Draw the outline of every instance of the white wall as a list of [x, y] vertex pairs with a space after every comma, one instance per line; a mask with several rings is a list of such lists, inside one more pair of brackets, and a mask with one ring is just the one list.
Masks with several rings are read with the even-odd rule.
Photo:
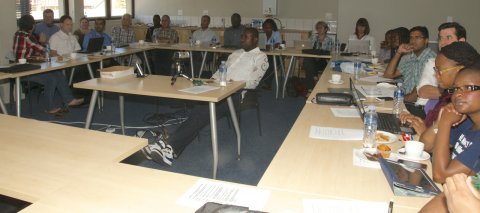
[[456, 21], [463, 25], [467, 30], [467, 41], [480, 51], [480, 28], [477, 21], [480, 20], [480, 14], [478, 10], [480, 7], [480, 1], [476, 0], [461, 0], [457, 1], [441, 0], [350, 0], [339, 0], [339, 14], [338, 27], [339, 37], [342, 41], [346, 41], [349, 34], [354, 33], [355, 24], [358, 18], [363, 17], [368, 19], [371, 29], [371, 35], [373, 35], [379, 44], [384, 39], [384, 35], [387, 30], [401, 26], [409, 28], [419, 25], [428, 27], [430, 36], [430, 40], [437, 40], [437, 29], [440, 24], [447, 21], [447, 16], [452, 16], [454, 21]]
[[16, 20], [14, 17], [16, 17], [15, 1], [3, 1], [0, 10], [0, 20], [3, 20], [1, 25], [3, 30], [0, 30], [0, 64], [4, 64], [8, 62], [5, 58], [6, 53], [10, 51], [12, 47], [14, 33], [15, 33], [17, 29]]

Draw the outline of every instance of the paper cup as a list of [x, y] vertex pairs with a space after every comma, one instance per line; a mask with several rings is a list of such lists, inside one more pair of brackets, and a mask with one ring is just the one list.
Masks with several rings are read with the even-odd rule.
[[24, 58], [20, 58], [19, 60], [18, 58], [18, 63], [20, 64], [24, 64], [28, 61]]
[[332, 74], [331, 77], [331, 81], [337, 83], [341, 81], [341, 74]]
[[418, 158], [422, 156], [424, 148], [424, 143], [417, 141], [406, 141], [405, 144], [405, 149], [406, 155], [411, 157]]
[[139, 40], [139, 44], [142, 45], [144, 44], [144, 40]]

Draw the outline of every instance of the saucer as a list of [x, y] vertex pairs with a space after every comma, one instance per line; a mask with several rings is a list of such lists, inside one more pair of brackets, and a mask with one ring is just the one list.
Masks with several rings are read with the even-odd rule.
[[405, 153], [405, 148], [402, 148], [397, 151], [398, 157], [406, 160], [419, 161], [426, 160], [430, 159], [430, 154], [424, 151], [423, 150], [422, 156], [418, 157], [407, 156], [406, 154], [402, 154], [400, 153]]
[[329, 83], [339, 85], [339, 84], [343, 84], [344, 82], [345, 81], [341, 80], [337, 82], [335, 82], [330, 79], [331, 80], [328, 80]]
[[398, 141], [398, 137], [395, 135], [389, 132], [381, 131], [378, 130], [376, 134], [376, 143], [380, 144], [384, 144], [396, 142]]

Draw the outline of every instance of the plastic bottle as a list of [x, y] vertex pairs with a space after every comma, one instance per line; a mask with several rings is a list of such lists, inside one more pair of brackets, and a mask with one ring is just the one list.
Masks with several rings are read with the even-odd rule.
[[221, 61], [221, 65], [219, 66], [220, 78], [220, 86], [226, 86], [227, 84], [227, 68], [225, 62], [226, 61]]
[[393, 110], [393, 114], [398, 117], [403, 110], [402, 108], [403, 106], [404, 98], [404, 94], [401, 81], [398, 83], [397, 84], [397, 88], [394, 92]]
[[361, 68], [361, 62], [357, 56], [354, 61], [354, 79], [357, 80], [359, 79], [359, 76]]
[[216, 46], [217, 42], [215, 37], [212, 37], [211, 41], [211, 45], [212, 47]]
[[378, 116], [376, 112], [376, 109], [374, 105], [369, 105], [368, 107], [368, 111], [364, 116], [364, 140], [363, 147], [366, 148], [375, 148], [376, 134], [378, 123]]
[[111, 44], [111, 52], [114, 53], [116, 48], [114, 39], [112, 37]]
[[45, 55], [45, 61], [47, 62], [51, 62], [50, 49], [49, 44], [46, 44], [44, 51]]

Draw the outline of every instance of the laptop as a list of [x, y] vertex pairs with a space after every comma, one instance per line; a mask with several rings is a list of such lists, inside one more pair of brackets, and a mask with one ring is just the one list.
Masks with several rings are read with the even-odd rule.
[[86, 50], [79, 52], [82, 53], [90, 53], [101, 52], [103, 47], [104, 37], [100, 37], [96, 38], [90, 38], [88, 45]]
[[309, 40], [294, 40], [294, 47], [296, 50], [311, 49], [313, 46], [311, 41]]
[[265, 33], [266, 32], [260, 32], [259, 34], [258, 45], [259, 49], [264, 50], [266, 50], [266, 45], [267, 37]]
[[349, 40], [348, 43], [348, 52], [353, 53], [361, 53], [366, 54], [370, 53], [370, 40]]
[[[400, 119], [395, 116], [394, 114], [377, 112], [378, 118], [378, 122], [377, 129], [383, 131], [390, 132], [396, 134], [408, 133], [411, 134], [416, 134], [413, 128], [410, 127], [405, 125], [401, 124]], [[361, 100], [358, 93], [357, 89], [356, 89], [352, 79], [350, 77], [350, 84], [351, 92], [354, 98], [354, 102], [356, 106], [363, 121], [365, 112], [365, 109]]]

